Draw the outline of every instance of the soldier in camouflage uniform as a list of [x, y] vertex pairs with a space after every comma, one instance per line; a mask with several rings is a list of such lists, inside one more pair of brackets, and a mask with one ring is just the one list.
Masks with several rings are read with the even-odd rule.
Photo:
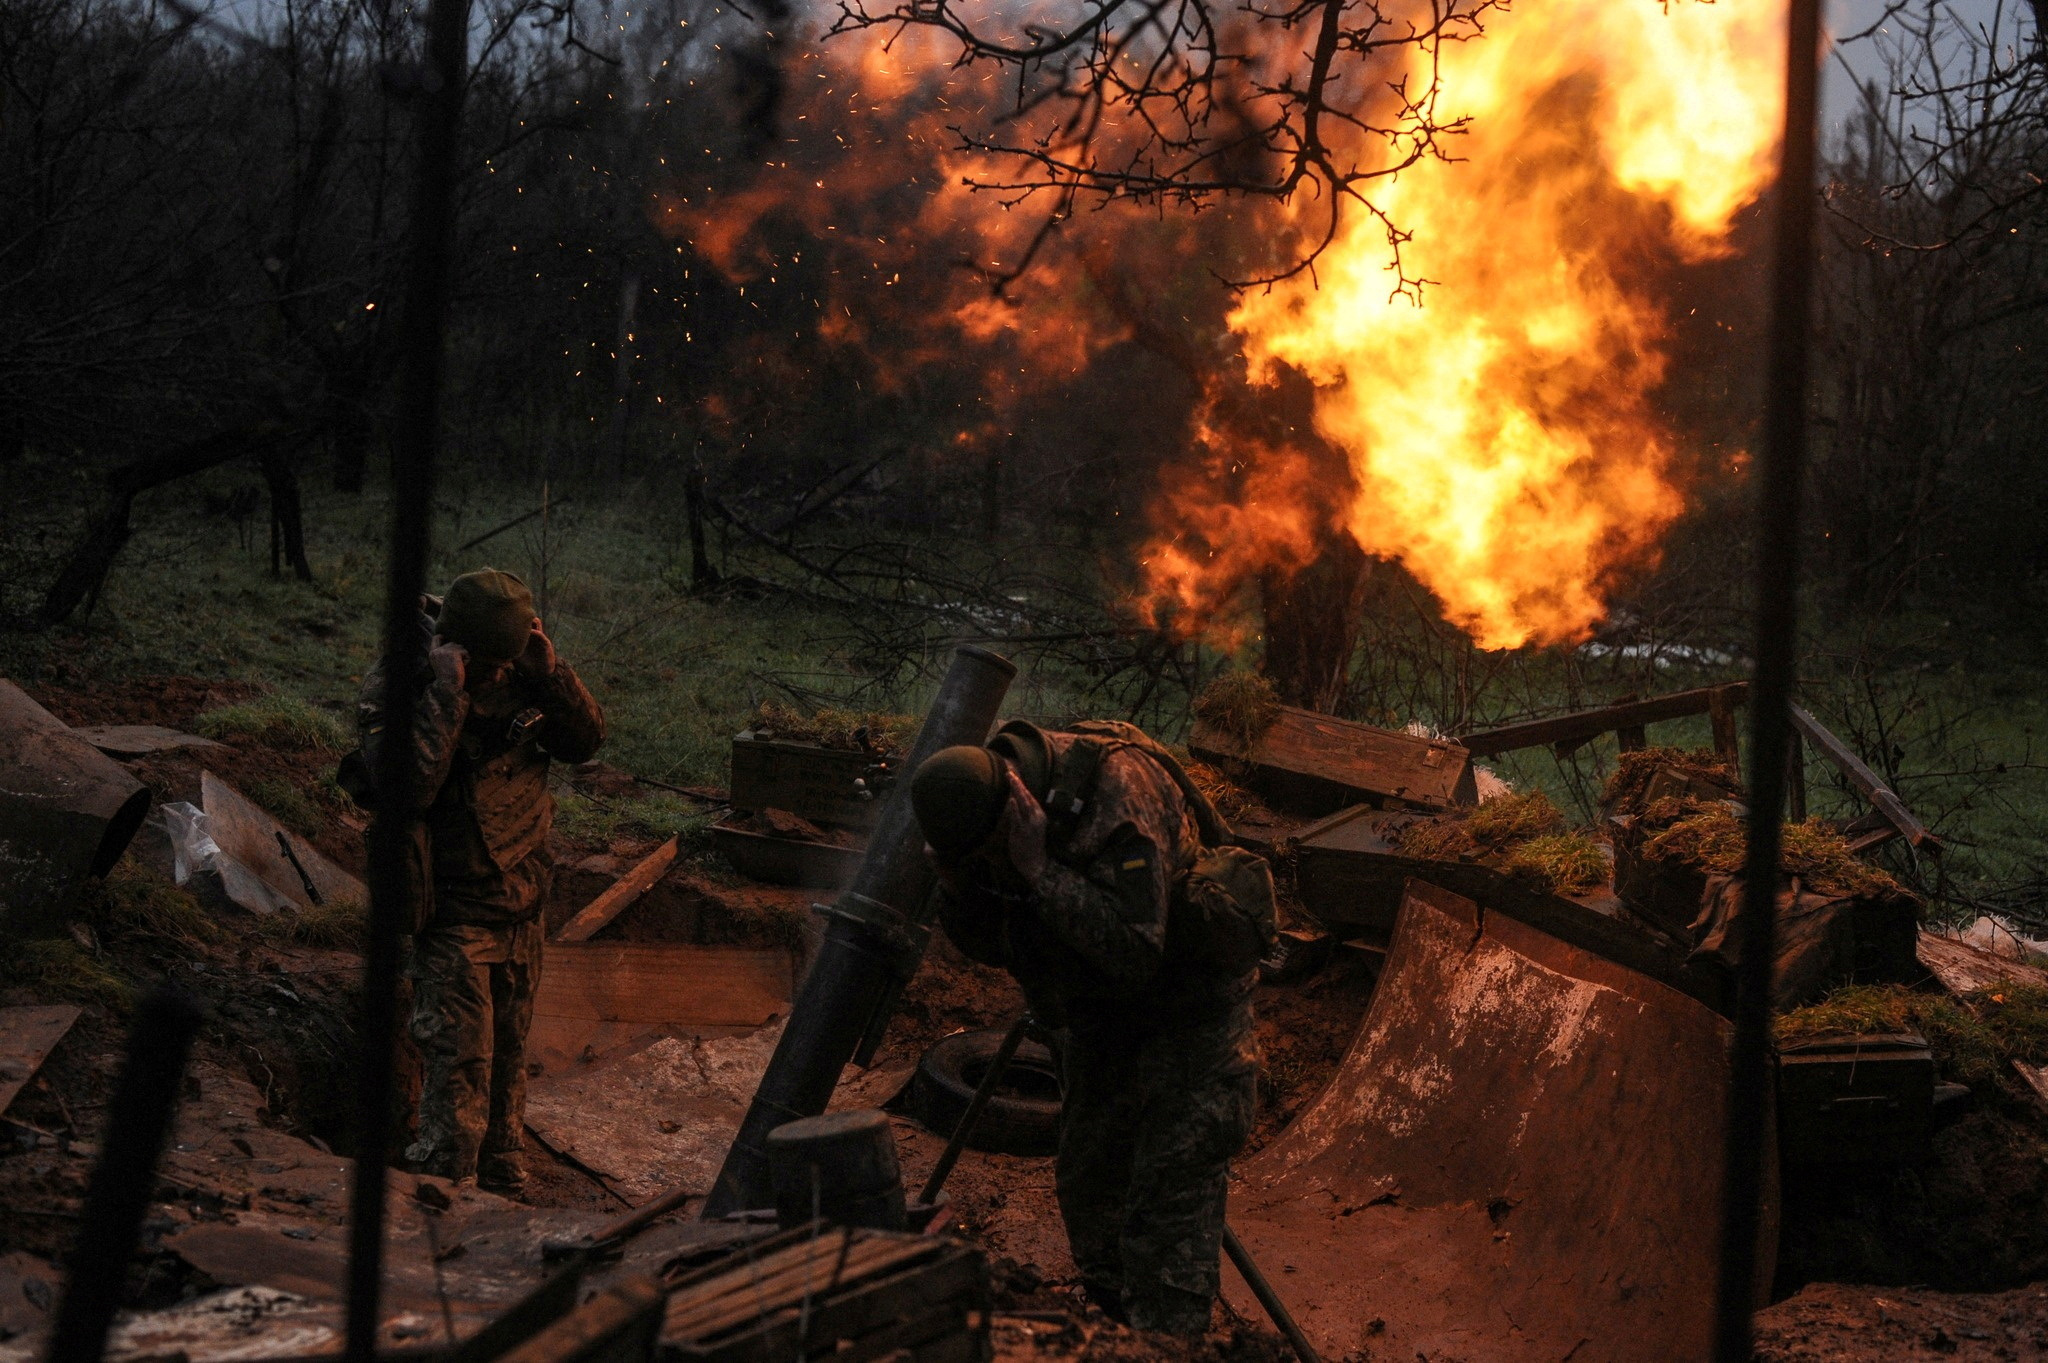
[[1256, 1063], [1250, 995], [1254, 974], [1208, 969], [1168, 946], [1168, 919], [1177, 884], [1202, 851], [1197, 822], [1178, 782], [1138, 745], [1110, 744], [1090, 761], [1092, 789], [1074, 790], [1071, 756], [1090, 737], [1011, 723], [986, 748], [950, 747], [927, 761], [913, 777], [912, 800], [942, 879], [941, 921], [950, 938], [970, 957], [1011, 971], [1040, 1021], [1062, 1031], [1063, 1112], [1056, 1176], [1059, 1205], [1085, 1291], [1106, 1312], [1139, 1328], [1191, 1334], [1206, 1330], [1218, 1282], [1229, 1160], [1241, 1149], [1252, 1125]]
[[[539, 917], [553, 869], [546, 843], [555, 806], [546, 781], [551, 757], [575, 763], [590, 759], [604, 738], [604, 715], [571, 667], [556, 656], [523, 583], [513, 574], [488, 569], [458, 577], [439, 607], [429, 665], [411, 736], [420, 818], [417, 920], [408, 973], [413, 988], [412, 1033], [425, 1067], [416, 1139], [406, 1157], [421, 1170], [514, 1193], [524, 1185], [523, 1118], [526, 1076], [525, 1047], [541, 965], [543, 930]], [[372, 772], [386, 741], [383, 667], [365, 678], [359, 705], [359, 733]]]

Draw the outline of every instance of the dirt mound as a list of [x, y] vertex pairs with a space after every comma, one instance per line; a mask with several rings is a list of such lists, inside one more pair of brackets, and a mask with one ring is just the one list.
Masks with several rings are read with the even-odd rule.
[[27, 687], [33, 697], [53, 714], [71, 726], [127, 724], [152, 724], [188, 731], [201, 713], [246, 701], [264, 693], [261, 686], [246, 682], [211, 680], [190, 676], [170, 675], [141, 677], [76, 686], [48, 683]]
[[1756, 1317], [1754, 1356], [1758, 1363], [1861, 1363], [1865, 1361], [2035, 1359], [2048, 1355], [2048, 1287], [2034, 1286], [1996, 1294], [1949, 1294], [1921, 1287], [1893, 1288], [1817, 1283]]

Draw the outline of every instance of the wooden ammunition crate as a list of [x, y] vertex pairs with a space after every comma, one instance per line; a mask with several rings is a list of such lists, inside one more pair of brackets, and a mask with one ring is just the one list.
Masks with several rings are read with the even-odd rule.
[[1810, 1039], [1781, 1048], [1778, 1076], [1778, 1118], [1781, 1156], [1786, 1165], [1896, 1164], [1916, 1162], [1927, 1157], [1933, 1122], [1935, 1063], [1925, 1038], [1915, 1032]]
[[660, 1347], [664, 1358], [712, 1363], [790, 1363], [794, 1360], [829, 1359], [833, 1363], [868, 1363], [896, 1353], [915, 1363], [985, 1363], [989, 1356], [990, 1291], [985, 1257], [978, 1249], [955, 1239], [828, 1227], [820, 1224], [795, 1230], [682, 1276], [673, 1283]]
[[1379, 806], [1435, 810], [1476, 803], [1476, 782], [1470, 753], [1455, 741], [1425, 738], [1283, 706], [1274, 721], [1247, 750], [1237, 738], [1198, 722], [1189, 740], [1190, 751], [1198, 758], [1221, 765], [1277, 808], [1313, 818], [1362, 802]]
[[865, 831], [871, 830], [900, 763], [896, 758], [771, 739], [758, 739], [745, 731], [734, 738], [732, 746], [730, 796], [732, 807], [743, 810], [782, 809], [810, 820]]
[[841, 889], [851, 883], [866, 853], [863, 847], [841, 847], [826, 843], [774, 836], [734, 826], [735, 816], [728, 816], [710, 827], [712, 842], [740, 874], [764, 883], [819, 889]]

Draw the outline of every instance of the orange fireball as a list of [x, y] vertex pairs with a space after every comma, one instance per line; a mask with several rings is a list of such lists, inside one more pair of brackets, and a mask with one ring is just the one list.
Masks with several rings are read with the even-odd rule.
[[[1769, 184], [1779, 121], [1782, 5], [1755, 0], [1547, 0], [1497, 14], [1483, 38], [1441, 49], [1438, 121], [1470, 120], [1443, 150], [1366, 192], [1408, 239], [1396, 257], [1380, 219], [1353, 211], [1312, 272], [1245, 294], [1231, 319], [1256, 379], [1289, 364], [1315, 382], [1318, 433], [1348, 456], [1355, 485], [1337, 520], [1370, 553], [1402, 562], [1484, 648], [1582, 639], [1605, 613], [1605, 595], [1619, 570], [1646, 563], [1683, 502], [1670, 477], [1674, 443], [1650, 402], [1665, 373], [1666, 312], [1645, 279], [1644, 261], [1702, 259], [1723, 251], [1734, 216]], [[1188, 598], [1189, 559], [1160, 553], [1150, 563], [1154, 599]], [[1299, 557], [1301, 526], [1273, 537], [1274, 563]], [[1295, 204], [1303, 234], [1313, 233], [1327, 205]]]

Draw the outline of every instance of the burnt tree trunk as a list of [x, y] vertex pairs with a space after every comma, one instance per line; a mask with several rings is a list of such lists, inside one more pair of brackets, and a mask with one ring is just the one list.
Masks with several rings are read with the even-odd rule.
[[303, 511], [297, 467], [281, 448], [273, 446], [262, 455], [261, 466], [269, 492], [271, 537], [271, 575], [278, 578], [287, 563], [298, 581], [309, 582], [314, 578], [305, 554]]
[[687, 477], [685, 488], [686, 514], [691, 556], [691, 588], [693, 592], [701, 592], [717, 584], [721, 577], [708, 556], [704, 522], [704, 495], [705, 475], [701, 458], [693, 458]]
[[212, 468], [278, 442], [283, 434], [275, 428], [254, 429], [237, 426], [115, 468], [107, 474], [103, 504], [46, 594], [37, 619], [45, 626], [61, 623], [83, 606], [89, 611], [98, 598], [111, 567], [131, 533], [130, 518], [135, 498], [145, 491]]
[[1296, 572], [1268, 569], [1258, 578], [1267, 649], [1261, 670], [1272, 680], [1283, 703], [1321, 712], [1331, 712], [1343, 695], [1360, 628], [1369, 560], [1350, 535], [1333, 533], [1318, 558]]

